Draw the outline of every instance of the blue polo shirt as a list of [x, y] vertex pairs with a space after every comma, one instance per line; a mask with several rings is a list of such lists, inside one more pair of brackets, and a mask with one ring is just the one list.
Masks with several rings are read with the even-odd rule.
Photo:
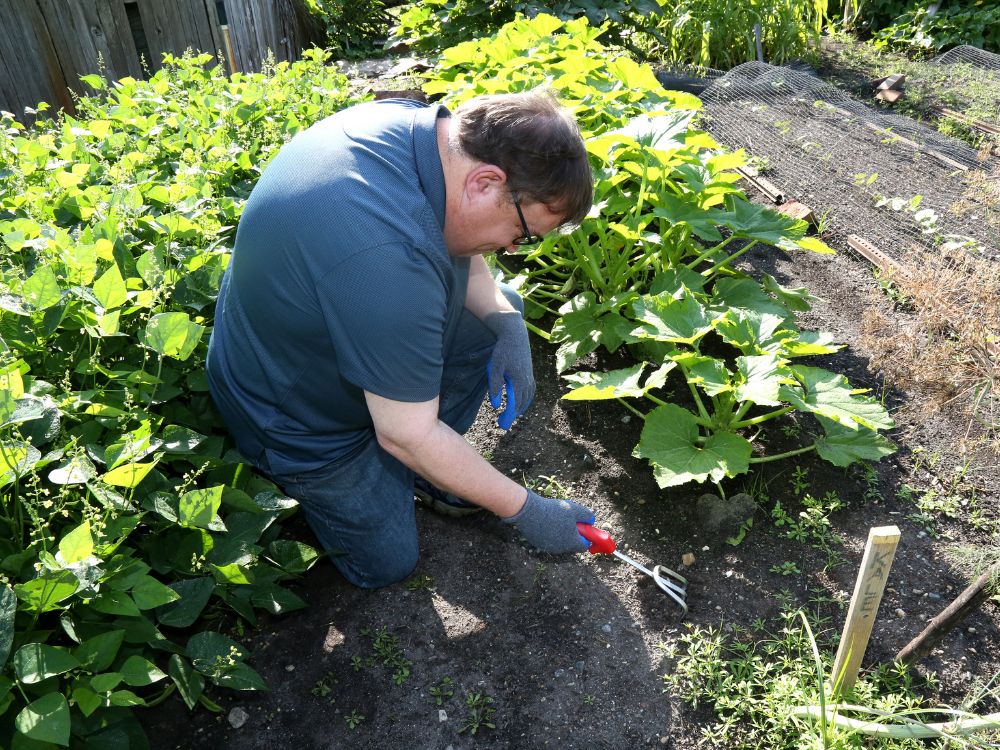
[[464, 306], [470, 261], [449, 257], [443, 239], [445, 187], [436, 134], [437, 118], [449, 115], [446, 109], [398, 99], [360, 104], [333, 115], [294, 137], [264, 170], [243, 211], [232, 256], [220, 290], [207, 362], [211, 393], [243, 455], [268, 473], [287, 474], [315, 469], [359, 450], [374, 433], [363, 391], [405, 402], [429, 401], [439, 395], [444, 356]]

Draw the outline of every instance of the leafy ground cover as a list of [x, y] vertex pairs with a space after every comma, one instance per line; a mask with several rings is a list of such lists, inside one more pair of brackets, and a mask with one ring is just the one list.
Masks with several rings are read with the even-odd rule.
[[[659, 88], [649, 71], [602, 48], [588, 25], [541, 18], [478, 46], [449, 51], [429, 88], [459, 98], [496, 87], [535, 85], [538, 66], [582, 117], [599, 173], [605, 217], [516, 261], [525, 291], [536, 299], [535, 329], [558, 340], [575, 309], [604, 305], [622, 320], [619, 346], [600, 340], [535, 341], [541, 388], [532, 415], [501, 435], [485, 413], [469, 438], [499, 467], [546, 493], [583, 498], [631, 555], [683, 569], [693, 585], [688, 623], [656, 588], [613, 559], [539, 557], [488, 517], [457, 522], [420, 514], [424, 559], [410, 580], [380, 592], [352, 590], [321, 564], [289, 592], [278, 584], [309, 569], [316, 557], [288, 499], [241, 468], [218, 434], [199, 374], [215, 291], [242, 202], [267, 159], [288, 135], [349, 101], [351, 87], [316, 56], [305, 63], [228, 81], [189, 59], [147, 83], [89, 81], [111, 95], [87, 101], [77, 120], [42, 124], [37, 139], [5, 121], [2, 224], [5, 257], [2, 335], [10, 354], [5, 373], [5, 507], [14, 545], [4, 559], [3, 640], [8, 646], [6, 711], [14, 746], [144, 747], [130, 707], [162, 701], [156, 711], [137, 711], [157, 747], [631, 747], [760, 746], [761, 727], [786, 747], [817, 739], [814, 723], [785, 709], [818, 699], [802, 608], [826, 653], [836, 634], [868, 526], [897, 522], [906, 535], [866, 665], [884, 664], [964, 582], [968, 570], [943, 563], [944, 539], [980, 545], [997, 535], [998, 499], [978, 457], [941, 453], [957, 431], [945, 418], [918, 418], [867, 370], [858, 332], [857, 295], [875, 284], [868, 273], [804, 236], [802, 228], [744, 200], [730, 174], [742, 157], [721, 152], [690, 120], [697, 101]], [[873, 707], [906, 708], [941, 701], [985, 714], [997, 704], [988, 679], [1000, 669], [996, 612], [978, 612], [912, 679], [874, 670], [856, 696]], [[672, 462], [633, 455], [656, 411], [672, 405], [670, 424], [696, 419], [685, 450], [700, 456], [717, 434], [752, 436], [751, 455], [785, 457], [758, 463], [751, 475], [729, 458], [711, 465], [730, 498], [708, 497], [694, 484], [663, 479]], [[901, 453], [875, 466], [814, 460], [820, 446], [805, 434], [847, 430], [887, 453], [873, 427], [889, 428], [888, 411], [895, 417]], [[679, 404], [657, 404], [643, 420], [613, 399], [647, 393]], [[578, 386], [614, 398], [570, 399], [558, 371], [592, 372]], [[663, 380], [638, 377], [651, 349]], [[847, 748], [871, 745], [851, 731], [831, 736]], [[561, 258], [587, 259], [603, 256], [561, 276]], [[820, 392], [838, 394], [836, 422]], [[311, 606], [291, 618], [274, 617], [304, 601]], [[761, 633], [759, 659], [745, 643]], [[750, 668], [775, 680], [744, 678]], [[871, 387], [878, 399], [849, 391]]]
[[279, 613], [303, 604], [280, 583], [305, 571], [318, 556], [309, 545], [281, 537], [281, 522], [296, 506], [275, 487], [250, 474], [226, 448], [205, 385], [204, 360], [212, 309], [242, 205], [262, 167], [288, 135], [348, 102], [346, 80], [326, 67], [319, 53], [300, 63], [230, 80], [205, 66], [210, 56], [174, 59], [148, 81], [84, 79], [102, 94], [79, 101], [78, 116], [39, 121], [29, 132], [5, 113], [0, 121], [0, 274], [0, 482], [3, 486], [0, 552], [0, 708], [4, 714], [0, 743], [9, 747], [143, 747], [145, 740], [129, 708], [154, 704], [176, 691], [188, 706], [211, 703], [203, 691], [207, 682], [240, 690], [264, 687], [241, 645], [216, 630], [237, 615], [252, 625], [261, 609]]

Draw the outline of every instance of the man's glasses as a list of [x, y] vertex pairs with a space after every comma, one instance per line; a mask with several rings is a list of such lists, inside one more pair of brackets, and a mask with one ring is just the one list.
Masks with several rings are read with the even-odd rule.
[[524, 235], [513, 240], [513, 244], [517, 246], [524, 246], [537, 244], [542, 241], [542, 237], [531, 233], [526, 223], [517, 192], [512, 190], [511, 193], [514, 204], [523, 229]]

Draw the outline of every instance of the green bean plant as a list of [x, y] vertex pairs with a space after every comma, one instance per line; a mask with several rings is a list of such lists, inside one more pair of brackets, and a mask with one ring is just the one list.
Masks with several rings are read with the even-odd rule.
[[[805, 289], [788, 289], [766, 274], [760, 281], [733, 266], [754, 247], [832, 253], [824, 243], [806, 235], [806, 224], [749, 202], [735, 184], [744, 154], [727, 152], [695, 125], [700, 102], [690, 95], [665, 91], [648, 68], [603, 47], [585, 18], [567, 22], [541, 15], [504, 26], [493, 38], [464, 43], [445, 51], [425, 91], [448, 94], [449, 103], [474, 95], [549, 86], [577, 116], [595, 169], [595, 202], [591, 215], [573, 232], [553, 235], [522, 257], [516, 276], [529, 300], [529, 314], [554, 316], [551, 331], [535, 330], [558, 345], [557, 368], [563, 373], [596, 349], [629, 350], [638, 364], [610, 372], [578, 372], [567, 376], [572, 389], [564, 398], [575, 400], [618, 399], [645, 421], [636, 454], [649, 460], [661, 487], [735, 477], [756, 464], [814, 451], [836, 465], [883, 457], [893, 448], [878, 432], [893, 426], [883, 406], [850, 386], [843, 376], [796, 360], [812, 355], [832, 354], [839, 349], [826, 334], [799, 330], [794, 313], [808, 309], [811, 297]], [[794, 411], [814, 414], [823, 433], [805, 446], [773, 455], [754, 455], [754, 439], [762, 424]], [[653, 404], [647, 413], [625, 401], [636, 397]]]
[[260, 609], [279, 614], [305, 605], [281, 584], [309, 569], [319, 554], [306, 544], [283, 537], [282, 522], [297, 506], [275, 486], [253, 475], [228, 443], [208, 397], [204, 361], [215, 301], [243, 204], [263, 166], [289, 136], [349, 101], [347, 80], [324, 65], [326, 55], [314, 51], [302, 63], [277, 65], [260, 74], [228, 76], [206, 66], [211, 56], [172, 58], [148, 81], [84, 78], [96, 93], [77, 101], [77, 115], [40, 120], [29, 130], [6, 113], [0, 115], [0, 671], [0, 747], [145, 748], [149, 745], [132, 711], [177, 693], [190, 709], [200, 704], [219, 710], [209, 694], [214, 685], [243, 691], [266, 687], [247, 661], [249, 652], [225, 633], [237, 622], [255, 623]]

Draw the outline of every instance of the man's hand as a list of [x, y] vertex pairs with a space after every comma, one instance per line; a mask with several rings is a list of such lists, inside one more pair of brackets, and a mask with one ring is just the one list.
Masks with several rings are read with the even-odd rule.
[[509, 429], [515, 420], [526, 411], [536, 393], [528, 334], [523, 319], [519, 312], [493, 312], [482, 321], [498, 337], [490, 361], [487, 365], [488, 383], [488, 395], [493, 408], [500, 408], [503, 393], [506, 388], [506, 407], [497, 420], [502, 429]]
[[571, 500], [544, 498], [528, 489], [526, 502], [520, 511], [512, 517], [503, 519], [504, 523], [514, 525], [532, 545], [541, 551], [553, 553], [583, 552], [590, 548], [590, 543], [579, 534], [576, 524], [580, 522], [593, 524], [595, 517], [593, 511], [589, 508]]

